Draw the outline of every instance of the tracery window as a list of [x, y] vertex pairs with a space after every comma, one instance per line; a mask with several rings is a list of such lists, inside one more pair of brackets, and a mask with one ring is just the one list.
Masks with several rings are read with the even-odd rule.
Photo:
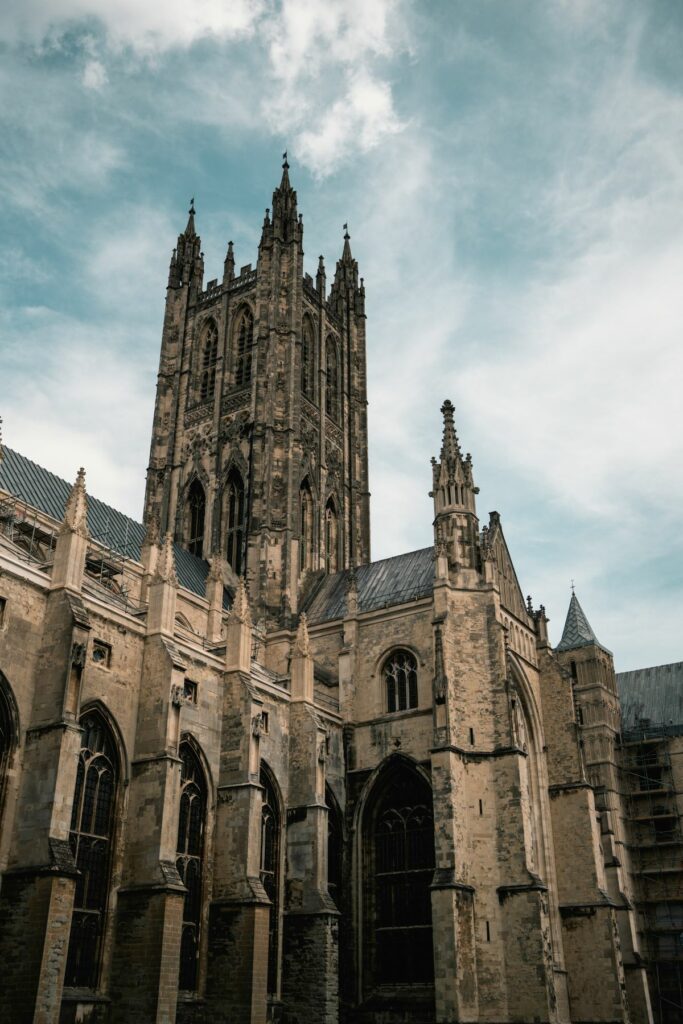
[[310, 486], [307, 478], [302, 484], [300, 490], [300, 570], [311, 569], [313, 565], [313, 540], [314, 530], [313, 501]]
[[216, 325], [212, 320], [207, 329], [203, 343], [202, 352], [200, 388], [200, 397], [202, 401], [213, 397], [215, 389], [216, 368], [218, 352], [218, 331]]
[[254, 326], [253, 315], [249, 308], [245, 308], [242, 312], [240, 319], [237, 334], [235, 386], [239, 387], [247, 384], [251, 381], [253, 333]]
[[269, 922], [268, 971], [268, 994], [277, 994], [277, 977], [279, 930], [280, 832], [281, 828], [278, 801], [273, 782], [268, 771], [262, 766], [260, 774], [260, 783], [263, 788], [262, 799], [260, 879], [271, 902]]
[[181, 761], [181, 790], [176, 862], [177, 870], [187, 890], [184, 899], [179, 976], [179, 988], [184, 991], [194, 991], [197, 987], [198, 964], [202, 899], [202, 879], [204, 835], [207, 800], [205, 778], [198, 758], [189, 742], [182, 742], [178, 750]]
[[327, 784], [325, 790], [325, 801], [328, 808], [327, 825], [327, 880], [328, 892], [339, 907], [341, 893], [342, 871], [343, 836], [340, 810]]
[[203, 553], [205, 513], [206, 503], [204, 488], [196, 478], [190, 486], [187, 499], [189, 527], [188, 549], [192, 554], [202, 557]]
[[326, 412], [335, 422], [339, 422], [339, 371], [337, 347], [333, 338], [328, 336], [326, 347]]
[[236, 469], [232, 469], [228, 477], [227, 486], [227, 547], [226, 554], [227, 560], [237, 575], [241, 575], [243, 570], [244, 545], [245, 507], [245, 491], [242, 477]]
[[303, 325], [302, 339], [301, 385], [303, 394], [312, 401], [314, 398], [314, 342], [313, 331], [310, 320], [306, 318]]
[[433, 981], [433, 959], [430, 885], [434, 868], [434, 834], [431, 789], [416, 771], [406, 766], [390, 771], [379, 792], [375, 805], [371, 807], [366, 839], [370, 846], [370, 873], [372, 889], [367, 910], [366, 933], [371, 946], [372, 981], [377, 985], [387, 984], [428, 983]]
[[383, 676], [386, 688], [387, 709], [389, 713], [418, 707], [417, 674], [417, 663], [415, 658], [409, 651], [399, 650], [392, 653], [386, 660], [383, 670]]
[[331, 497], [326, 504], [325, 513], [325, 545], [326, 571], [329, 573], [335, 573], [338, 569], [338, 518], [334, 502]]
[[97, 711], [86, 712], [81, 720], [82, 734], [71, 820], [70, 844], [78, 873], [74, 901], [65, 979], [66, 986], [93, 988], [97, 985], [110, 883], [115, 806], [118, 776], [118, 759], [115, 744], [108, 726]]

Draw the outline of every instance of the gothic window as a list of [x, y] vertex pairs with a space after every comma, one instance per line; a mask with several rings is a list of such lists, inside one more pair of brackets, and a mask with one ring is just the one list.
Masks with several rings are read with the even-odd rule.
[[329, 894], [339, 907], [340, 900], [342, 875], [342, 862], [343, 840], [341, 814], [337, 803], [328, 786], [325, 786], [325, 801], [328, 808], [327, 827], [327, 884]]
[[387, 772], [387, 777], [379, 783], [378, 793], [367, 814], [365, 838], [370, 887], [365, 913], [366, 935], [369, 946], [369, 981], [375, 985], [429, 983], [433, 982], [433, 956], [430, 888], [435, 862], [431, 789], [415, 770], [406, 765]]
[[65, 978], [66, 986], [93, 988], [97, 985], [110, 882], [114, 820], [118, 772], [118, 761], [115, 744], [109, 729], [99, 712], [89, 711], [81, 719], [82, 734], [71, 820], [70, 845], [79, 874], [77, 878]]
[[328, 336], [326, 347], [326, 412], [334, 421], [339, 422], [339, 369], [337, 347], [333, 338]]
[[326, 564], [325, 568], [328, 573], [335, 573], [338, 569], [338, 519], [333, 499], [331, 497], [326, 504], [325, 513], [325, 552]]
[[260, 775], [260, 783], [263, 788], [262, 798], [260, 879], [271, 902], [269, 924], [268, 973], [267, 981], [269, 994], [276, 994], [279, 932], [279, 895], [280, 823], [279, 806], [274, 784], [267, 769], [262, 765]]
[[190, 486], [187, 502], [188, 510], [188, 527], [189, 531], [188, 544], [189, 552], [202, 558], [203, 552], [205, 511], [206, 503], [204, 489], [196, 478]]
[[237, 334], [235, 386], [239, 387], [248, 384], [251, 379], [253, 332], [254, 327], [252, 311], [248, 308], [244, 308], [240, 317]]
[[179, 749], [181, 763], [181, 790], [176, 862], [178, 872], [187, 890], [184, 899], [179, 976], [179, 988], [184, 991], [195, 991], [197, 986], [199, 943], [202, 902], [202, 864], [207, 797], [204, 775], [199, 760], [189, 742], [182, 742]]
[[313, 501], [310, 486], [307, 479], [302, 484], [300, 490], [300, 571], [313, 568], [313, 540], [314, 530]]
[[0, 816], [3, 808], [3, 800], [8, 770], [12, 753], [17, 740], [14, 715], [8, 685], [0, 672]]
[[303, 394], [311, 400], [314, 400], [314, 339], [312, 326], [310, 321], [307, 317], [304, 321], [302, 335], [302, 373], [301, 385]]
[[241, 575], [243, 570], [244, 544], [245, 496], [244, 484], [238, 470], [232, 469], [228, 477], [227, 486], [227, 547], [226, 554], [227, 560], [237, 575]]
[[417, 665], [415, 657], [409, 652], [404, 650], [399, 650], [392, 653], [384, 664], [383, 673], [386, 689], [387, 711], [392, 712], [401, 711], [417, 707], [418, 703], [417, 680]]
[[202, 347], [201, 362], [200, 395], [201, 401], [213, 398], [215, 389], [216, 368], [218, 353], [218, 330], [213, 320], [209, 325], [205, 334]]

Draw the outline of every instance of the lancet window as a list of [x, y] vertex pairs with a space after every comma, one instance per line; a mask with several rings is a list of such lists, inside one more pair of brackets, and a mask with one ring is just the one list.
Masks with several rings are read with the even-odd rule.
[[268, 973], [267, 981], [269, 994], [276, 994], [279, 936], [280, 868], [280, 835], [281, 827], [278, 801], [274, 784], [267, 769], [263, 765], [260, 774], [260, 783], [262, 787], [261, 842], [260, 877], [264, 888], [271, 902], [269, 924]]
[[301, 484], [300, 492], [300, 571], [313, 568], [313, 548], [314, 526], [313, 500], [309, 483], [307, 479]]
[[215, 323], [211, 321], [206, 331], [203, 342], [201, 360], [200, 397], [201, 401], [213, 398], [215, 390], [216, 367], [218, 354], [218, 331]]
[[199, 481], [195, 478], [190, 487], [187, 500], [188, 514], [188, 548], [191, 553], [199, 557], [203, 555], [206, 501], [204, 489]]
[[302, 339], [301, 386], [304, 395], [312, 401], [314, 398], [314, 338], [312, 326], [310, 321], [307, 317], [303, 322]]
[[341, 894], [342, 870], [343, 837], [341, 815], [338, 805], [327, 785], [325, 791], [325, 801], [328, 809], [327, 826], [327, 882], [329, 894], [339, 907]]
[[254, 327], [253, 314], [249, 308], [244, 308], [241, 314], [237, 331], [236, 358], [235, 385], [239, 387], [248, 384], [251, 380], [253, 337]]
[[6, 689], [6, 684], [4, 678], [0, 672], [0, 815], [2, 814], [8, 770], [13, 749], [17, 741], [14, 716], [12, 712], [11, 699]]
[[407, 766], [388, 770], [388, 777], [381, 783], [375, 803], [370, 806], [365, 834], [371, 888], [366, 907], [366, 936], [370, 946], [371, 980], [375, 986], [410, 983], [415, 984], [433, 982], [433, 959], [430, 885], [434, 868], [434, 834], [431, 789], [415, 770]]
[[243, 570], [245, 517], [245, 489], [241, 474], [234, 468], [228, 476], [227, 487], [227, 545], [226, 554], [227, 560], [237, 575], [241, 575]]
[[339, 544], [338, 531], [338, 518], [333, 498], [330, 498], [326, 504], [325, 513], [325, 547], [326, 571], [329, 573], [335, 573], [338, 569], [338, 548]]
[[386, 690], [386, 704], [388, 712], [393, 712], [416, 708], [418, 704], [417, 675], [417, 665], [415, 657], [409, 652], [404, 650], [399, 650], [392, 653], [387, 659], [384, 665], [383, 674]]
[[176, 862], [177, 870], [187, 890], [184, 898], [179, 975], [179, 988], [184, 991], [195, 991], [197, 987], [202, 899], [204, 837], [207, 801], [206, 785], [203, 771], [198, 757], [189, 742], [180, 743], [179, 754], [181, 761], [181, 790]]
[[97, 985], [110, 884], [115, 809], [118, 777], [118, 759], [115, 743], [107, 724], [97, 711], [86, 712], [81, 720], [82, 734], [71, 820], [70, 845], [78, 873], [76, 884], [65, 978], [65, 985], [94, 989]]
[[337, 347], [333, 338], [328, 336], [326, 347], [326, 409], [327, 415], [337, 423], [339, 420], [340, 407], [339, 392], [339, 368]]

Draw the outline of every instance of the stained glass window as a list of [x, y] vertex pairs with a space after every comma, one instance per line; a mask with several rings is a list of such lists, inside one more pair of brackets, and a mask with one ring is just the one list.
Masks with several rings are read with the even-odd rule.
[[385, 663], [383, 672], [386, 688], [387, 710], [393, 712], [416, 708], [418, 704], [417, 679], [417, 664], [413, 655], [407, 651], [400, 650], [393, 653]]

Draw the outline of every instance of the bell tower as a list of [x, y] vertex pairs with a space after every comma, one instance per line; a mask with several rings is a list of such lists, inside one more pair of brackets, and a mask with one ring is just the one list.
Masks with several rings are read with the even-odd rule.
[[203, 283], [203, 255], [192, 203], [187, 227], [179, 237], [170, 265], [144, 517], [148, 530], [171, 531], [182, 546], [206, 560], [223, 559], [226, 583], [245, 575], [254, 612], [271, 624], [285, 624], [297, 611], [301, 590], [314, 575], [366, 563], [370, 557], [364, 284], [351, 251], [348, 226], [329, 295], [323, 256], [319, 257], [315, 280], [304, 271], [303, 224], [285, 153], [280, 182], [265, 213], [255, 269], [250, 263], [236, 271], [233, 243], [229, 241], [222, 279]]

